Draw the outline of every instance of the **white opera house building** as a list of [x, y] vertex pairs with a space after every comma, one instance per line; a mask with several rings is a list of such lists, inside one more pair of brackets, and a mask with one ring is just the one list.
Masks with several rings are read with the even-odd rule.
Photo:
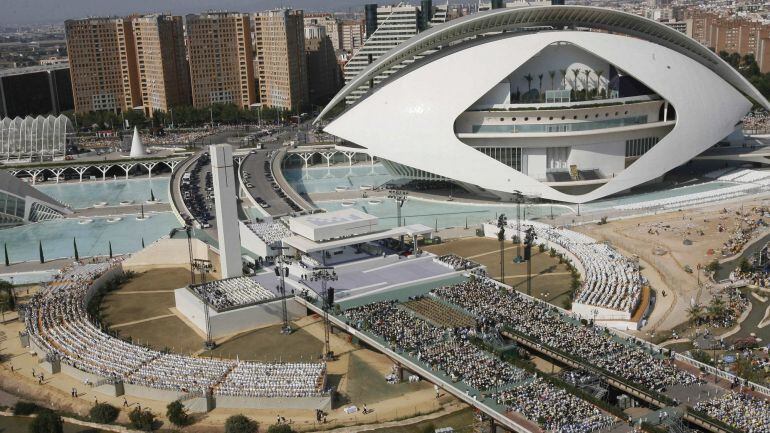
[[685, 163], [734, 132], [754, 103], [770, 109], [768, 101], [742, 76], [704, 46], [665, 25], [623, 12], [585, 6], [539, 6], [513, 9], [498, 9], [463, 17], [425, 31], [378, 58], [342, 89], [318, 117], [320, 121], [351, 92], [383, 80], [323, 128], [343, 141], [340, 147], [353, 147], [379, 158], [392, 171], [405, 177], [452, 180], [471, 191], [505, 197], [517, 191], [528, 196], [564, 202], [583, 203], [628, 190], [635, 186], [660, 179], [669, 171]]

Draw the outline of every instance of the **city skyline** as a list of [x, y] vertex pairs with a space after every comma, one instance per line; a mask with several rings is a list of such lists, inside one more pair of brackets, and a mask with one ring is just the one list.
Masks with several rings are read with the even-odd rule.
[[282, 7], [318, 11], [362, 11], [366, 1], [358, 0], [225, 0], [221, 1], [207, 0], [162, 0], [158, 1], [136, 0], [125, 2], [110, 0], [95, 2], [88, 0], [74, 0], [68, 3], [68, 8], [64, 9], [53, 7], [56, 3], [51, 0], [30, 0], [23, 2], [13, 2], [3, 7], [4, 13], [0, 18], [0, 26], [19, 26], [62, 23], [68, 19], [75, 19], [93, 16], [119, 16], [137, 13], [145, 14], [169, 12], [176, 15], [182, 15], [210, 10], [221, 10], [235, 12], [254, 12]]

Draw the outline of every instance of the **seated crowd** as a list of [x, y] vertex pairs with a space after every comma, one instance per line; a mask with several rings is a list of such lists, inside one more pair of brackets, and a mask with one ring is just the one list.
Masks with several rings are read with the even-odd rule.
[[190, 287], [194, 292], [218, 312], [235, 307], [246, 305], [268, 300], [275, 298], [275, 294], [266, 289], [260, 284], [249, 277], [239, 277], [227, 279], [211, 281], [204, 284]]
[[605, 371], [652, 390], [662, 391], [671, 386], [696, 384], [699, 380], [693, 375], [677, 368], [657, 353], [652, 353], [629, 340], [622, 339], [598, 327], [584, 325], [566, 316], [554, 307], [527, 298], [515, 291], [503, 290], [491, 280], [478, 278], [455, 285], [434, 289], [431, 294], [458, 306], [476, 316], [485, 326], [504, 327], [534, 340], [548, 347], [568, 354]]
[[770, 433], [770, 401], [751, 397], [746, 394], [742, 394], [734, 392], [729, 392], [717, 397], [697, 403], [694, 408], [747, 433]]
[[280, 243], [281, 240], [293, 236], [292, 232], [282, 223], [277, 221], [258, 221], [247, 223], [246, 225], [262, 240], [268, 245], [272, 245]]
[[[441, 328], [433, 325], [407, 311], [394, 301], [383, 301], [346, 310], [344, 314], [352, 326], [372, 333], [384, 339], [396, 351], [407, 352], [432, 370], [441, 372], [455, 382], [461, 382], [479, 391], [487, 391], [497, 402], [519, 413], [547, 430], [562, 433], [586, 433], [611, 424], [613, 418], [604, 414], [594, 406], [546, 382], [542, 382], [525, 371], [505, 362], [472, 344], [467, 338], [477, 330], [466, 328]], [[518, 396], [529, 396], [525, 404], [517, 404]]]
[[323, 395], [325, 380], [325, 365], [321, 363], [259, 363], [191, 357], [162, 352], [134, 345], [108, 335], [89, 319], [86, 308], [89, 297], [93, 295], [92, 285], [94, 281], [117, 264], [118, 259], [103, 263], [79, 265], [64, 269], [51, 282], [41, 285], [41, 290], [32, 297], [26, 308], [25, 321], [27, 332], [39, 352], [38, 357], [56, 358], [79, 370], [111, 380], [177, 392], [202, 393], [211, 391], [216, 395], [234, 395], [250, 397], [305, 397]]
[[583, 285], [576, 295], [574, 302], [607, 308], [630, 313], [634, 311], [640, 302], [641, 290], [644, 281], [636, 264], [616, 251], [607, 244], [597, 242], [593, 239], [585, 235], [565, 229], [556, 228], [549, 225], [532, 221], [525, 221], [522, 225], [530, 226], [534, 228], [539, 242], [546, 241], [560, 246], [573, 254], [584, 268]]
[[458, 256], [454, 254], [446, 254], [448, 255], [437, 256], [434, 260], [451, 268], [456, 271], [473, 269], [480, 266], [479, 264], [471, 260]]
[[[549, 432], [570, 433], [589, 432], [599, 430], [613, 424], [614, 419], [604, 414], [598, 409], [562, 389], [556, 387], [540, 378], [536, 378], [525, 385], [495, 393], [493, 396], [499, 404], [504, 405], [512, 411], [519, 412], [529, 419], [538, 420], [542, 427]], [[542, 404], [543, 400], [549, 404]]]

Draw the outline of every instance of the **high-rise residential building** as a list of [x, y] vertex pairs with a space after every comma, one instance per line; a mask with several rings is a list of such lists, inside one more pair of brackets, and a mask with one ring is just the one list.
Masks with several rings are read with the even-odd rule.
[[[377, 28], [371, 34], [363, 45], [345, 65], [344, 76], [346, 82], [350, 81], [360, 72], [386, 52], [419, 33], [420, 27], [420, 7], [402, 4], [397, 6], [381, 6], [377, 8]], [[370, 80], [368, 84], [357, 89], [346, 99], [350, 103], [356, 100], [372, 86], [377, 84], [398, 69], [398, 67], [386, 71]], [[371, 28], [367, 24], [367, 34]]]
[[191, 104], [189, 69], [185, 49], [182, 16], [156, 15], [133, 17], [132, 23], [136, 47], [137, 65], [139, 74], [142, 104], [146, 115], [152, 115], [156, 110], [166, 112], [174, 106]]
[[365, 38], [365, 26], [363, 20], [344, 20], [341, 25], [341, 38], [340, 49], [351, 54], [355, 52], [364, 44]]
[[254, 14], [254, 39], [256, 47], [256, 63], [259, 86], [260, 102], [266, 107], [274, 107], [294, 111], [299, 110], [309, 103], [308, 78], [305, 49], [304, 21], [303, 10], [277, 9]]
[[257, 102], [255, 89], [253, 55], [250, 19], [248, 14], [224, 12], [210, 12], [197, 15], [186, 15], [187, 40], [190, 74], [192, 101], [194, 107], [205, 107], [217, 103], [235, 104], [242, 107], [248, 107]]
[[66, 20], [65, 27], [70, 67], [75, 111], [79, 113], [106, 110], [118, 112], [129, 110], [142, 105], [133, 35], [130, 18], [88, 18], [76, 20]]
[[739, 17], [721, 17], [714, 13], [695, 10], [686, 11], [687, 35], [718, 53], [724, 51], [730, 53], [737, 53], [741, 55], [753, 54], [761, 73], [770, 73], [770, 26], [760, 21], [754, 21]]
[[333, 45], [331, 40], [325, 32], [326, 28], [318, 25], [307, 25], [305, 29], [305, 45], [307, 56], [308, 78], [310, 104], [320, 106], [326, 104], [337, 92], [342, 86], [341, 70], [337, 62]]
[[313, 13], [304, 15], [304, 23], [305, 27], [316, 25], [322, 26], [325, 28], [326, 36], [328, 36], [335, 50], [341, 50], [342, 28], [340, 21], [331, 14], [329, 13]]

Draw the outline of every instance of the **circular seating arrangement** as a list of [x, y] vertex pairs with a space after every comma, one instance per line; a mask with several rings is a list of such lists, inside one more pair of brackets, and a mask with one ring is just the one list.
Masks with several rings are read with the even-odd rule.
[[180, 392], [195, 393], [210, 392], [214, 395], [236, 395], [254, 397], [308, 397], [325, 395], [324, 388], [326, 369], [325, 363], [262, 363], [183, 356], [154, 350], [134, 345], [106, 334], [89, 320], [86, 307], [95, 280], [120, 263], [117, 258], [104, 263], [76, 264], [61, 271], [54, 280], [41, 286], [41, 290], [32, 297], [26, 308], [25, 321], [27, 332], [37, 347], [47, 353], [38, 353], [39, 357], [56, 358], [79, 370], [124, 383]]

